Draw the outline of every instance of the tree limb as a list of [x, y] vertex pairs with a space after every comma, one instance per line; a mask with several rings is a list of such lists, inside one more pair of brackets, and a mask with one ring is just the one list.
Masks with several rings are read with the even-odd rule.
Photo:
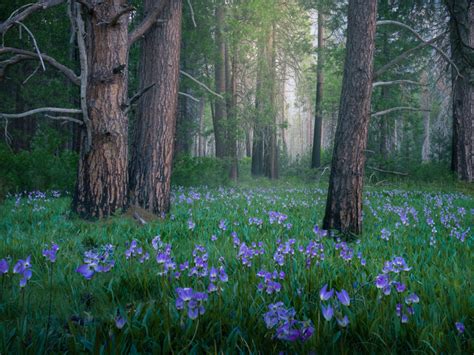
[[413, 33], [417, 39], [418, 39], [422, 42], [425, 43], [434, 49], [442, 55], [455, 69], [458, 75], [458, 76], [462, 77], [458, 68], [456, 65], [444, 51], [432, 43], [431, 44], [429, 40], [422, 39], [424, 38], [415, 30], [411, 27], [401, 22], [390, 20], [384, 20], [380, 21], [377, 21], [376, 25], [395, 25], [406, 29]]
[[367, 166], [367, 168], [376, 171], [386, 173], [398, 175], [404, 176], [408, 176], [410, 174], [402, 172], [392, 171], [387, 170], [378, 168], [371, 166]]
[[121, 17], [125, 14], [126, 14], [135, 10], [135, 7], [131, 6], [127, 6], [121, 10], [116, 14], [109, 20], [108, 21], [100, 22], [99, 25], [108, 25], [113, 26], [117, 25], [118, 22], [120, 18]]
[[31, 38], [33, 42], [33, 45], [39, 58], [39, 59], [44, 72], [46, 70], [43, 59], [36, 40], [33, 34], [28, 28], [27, 26], [22, 23], [18, 21], [17, 22], [14, 22], [23, 28], [24, 28]]
[[64, 0], [41, 0], [37, 2], [23, 7], [21, 11], [15, 10], [6, 21], [0, 23], [0, 34], [4, 35], [16, 22], [20, 22], [36, 11], [43, 10], [60, 4], [64, 2]]
[[193, 8], [192, 4], [190, 0], [187, 0], [187, 3], [190, 9], [191, 14], [191, 18], [194, 26], [196, 29], [197, 25], [195, 19], [195, 17]]
[[124, 112], [125, 116], [129, 111], [132, 105], [136, 102], [148, 91], [157, 84], [155, 83], [149, 85], [132, 96], [127, 102], [124, 108], [125, 108]]
[[[4, 72], [8, 66], [18, 63], [24, 60], [29, 60], [34, 59], [39, 57], [37, 53], [21, 49], [10, 47], [0, 47], [0, 54], [11, 53], [17, 54], [17, 55], [7, 60], [0, 62], [1, 66], [0, 71], [0, 78], [2, 78]], [[69, 68], [62, 64], [58, 62], [53, 58], [43, 53], [42, 52], [41, 56], [45, 62], [49, 64], [53, 67], [60, 71], [72, 82], [76, 85], [80, 85], [80, 78]]]
[[78, 125], [82, 125], [84, 124], [83, 121], [67, 116], [54, 116], [46, 114], [45, 113], [45, 117], [55, 120], [69, 121], [75, 123], [80, 124]]
[[39, 108], [31, 110], [21, 113], [14, 114], [0, 113], [0, 117], [6, 119], [22, 118], [36, 114], [40, 113], [49, 112], [59, 113], [74, 114], [78, 114], [82, 113], [82, 111], [78, 109], [59, 108], [53, 107], [42, 107], [44, 108]]
[[128, 38], [128, 42], [129, 48], [140, 38], [155, 24], [157, 20], [159, 15], [163, 12], [163, 10], [168, 4], [171, 0], [164, 0], [159, 2], [159, 3], [152, 11], [148, 13], [144, 20], [129, 34]]
[[426, 47], [440, 39], [446, 34], [446, 32], [426, 42], [424, 42], [402, 53], [396, 57], [376, 71], [375, 71], [373, 80], [374, 80], [378, 77], [379, 77], [387, 71], [392, 67], [400, 62], [406, 58], [411, 54], [421, 49]]
[[208, 86], [196, 79], [194, 77], [187, 73], [182, 70], [180, 70], [180, 73], [185, 76], [187, 77], [199, 85], [204, 88], [209, 92], [214, 95], [222, 99], [224, 99], [225, 98], [221, 95], [210, 89]]
[[191, 95], [187, 93], [183, 92], [179, 91], [181, 92], [178, 92], [178, 94], [186, 97], [189, 98], [194, 101], [199, 103], [200, 101], [200, 100]]
[[419, 82], [408, 80], [394, 80], [392, 81], [380, 82], [376, 82], [372, 84], [372, 86], [373, 88], [381, 86], [386, 86], [402, 84], [409, 84], [416, 85], [425, 86], [427, 85]]
[[395, 107], [385, 110], [377, 112], [371, 114], [371, 117], [376, 117], [388, 114], [392, 112], [404, 110], [407, 111], [431, 111], [414, 107], [398, 106], [400, 107]]

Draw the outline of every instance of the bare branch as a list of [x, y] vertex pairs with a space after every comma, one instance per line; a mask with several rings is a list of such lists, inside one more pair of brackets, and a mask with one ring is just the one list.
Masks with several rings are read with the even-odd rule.
[[182, 70], [180, 70], [180, 73], [195, 82], [199, 85], [204, 88], [209, 92], [214, 95], [222, 99], [224, 99], [225, 98], [221, 95], [210, 89], [208, 86], [196, 79], [194, 77], [187, 73]]
[[379, 77], [387, 71], [392, 67], [400, 62], [406, 58], [413, 53], [421, 49], [426, 47], [440, 39], [443, 38], [446, 33], [446, 32], [426, 42], [424, 42], [415, 47], [412, 48], [404, 52], [403, 52], [392, 60], [383, 66], [374, 73], [374, 80], [378, 77]]
[[124, 108], [125, 108], [124, 112], [125, 116], [129, 111], [132, 105], [136, 102], [148, 91], [157, 84], [155, 83], [149, 85], [132, 96], [128, 101]]
[[381, 86], [386, 86], [402, 84], [407, 84], [416, 85], [425, 86], [427, 85], [419, 82], [408, 80], [393, 80], [395, 81], [380, 82], [376, 82], [372, 84], [372, 86], [373, 88]]
[[121, 10], [116, 14], [108, 21], [100, 22], [99, 25], [108, 25], [113, 26], [117, 25], [118, 22], [120, 18], [121, 17], [125, 14], [126, 14], [135, 10], [135, 7], [131, 6], [127, 6]]
[[199, 103], [200, 101], [200, 100], [191, 95], [187, 93], [181, 92], [179, 92], [177, 93], [183, 96], [187, 97], [194, 101]]
[[40, 65], [38, 65], [34, 70], [22, 83], [23, 85], [25, 84], [36, 74], [40, 67]]
[[33, 34], [28, 28], [27, 26], [22, 23], [18, 21], [15, 23], [17, 24], [26, 30], [33, 42], [34, 47], [40, 60], [41, 65], [43, 69], [43, 71], [46, 71], [45, 65], [40, 51], [36, 40]]
[[93, 10], [93, 6], [86, 0], [72, 0], [84, 6], [88, 11], [92, 11]]
[[87, 52], [84, 38], [85, 34], [85, 30], [81, 12], [81, 4], [76, 4], [76, 16], [72, 20], [75, 26], [77, 36], [77, 40], [79, 52], [80, 64], [81, 69], [80, 88], [80, 97], [81, 109], [86, 130], [86, 141], [84, 149], [85, 154], [88, 154], [92, 146], [92, 133], [91, 122], [88, 115], [87, 99], [86, 94], [87, 90], [88, 70]]
[[371, 114], [371, 117], [376, 117], [388, 114], [392, 112], [399, 111], [429, 111], [431, 110], [420, 109], [422, 108], [411, 107], [401, 106], [399, 107], [395, 107], [385, 110], [377, 112]]
[[[18, 54], [6, 61], [0, 62], [2, 65], [0, 71], [0, 79], [3, 73], [8, 66], [15, 64], [24, 60], [29, 60], [38, 58], [38, 54], [33, 52], [21, 49], [9, 47], [0, 47], [0, 54], [11, 53]], [[80, 78], [69, 68], [62, 64], [58, 62], [53, 58], [43, 53], [42, 52], [41, 56], [43, 60], [55, 68], [60, 71], [72, 82], [76, 85], [80, 85]]]
[[53, 107], [42, 107], [44, 108], [39, 108], [28, 111], [22, 113], [14, 114], [0, 113], [0, 118], [8, 119], [21, 118], [27, 117], [33, 115], [40, 113], [49, 112], [59, 113], [74, 114], [78, 114], [82, 113], [82, 111], [77, 109], [59, 108]]
[[36, 11], [43, 10], [60, 4], [64, 2], [64, 0], [40, 0], [38, 2], [24, 6], [24, 9], [20, 11], [17, 10], [12, 13], [8, 19], [0, 24], [0, 34], [5, 34], [16, 22], [20, 22]]
[[434, 49], [442, 55], [455, 69], [458, 75], [462, 77], [458, 68], [456, 65], [444, 51], [432, 43], [431, 44], [429, 40], [422, 39], [424, 38], [415, 30], [411, 27], [401, 22], [390, 20], [384, 20], [380, 21], [377, 21], [376, 25], [395, 25], [406, 29], [413, 33], [417, 39], [433, 48]]
[[45, 113], [45, 117], [55, 120], [69, 121], [75, 123], [80, 124], [78, 125], [83, 125], [84, 123], [84, 122], [78, 119], [73, 118], [68, 116], [54, 116], [46, 114]]
[[191, 14], [191, 18], [194, 26], [196, 29], [197, 25], [195, 19], [194, 11], [193, 8], [192, 4], [190, 0], [187, 0], [188, 5], [190, 9]]
[[378, 168], [371, 166], [367, 166], [367, 168], [376, 171], [386, 173], [398, 175], [404, 176], [408, 176], [410, 174], [402, 172], [392, 171], [387, 170]]
[[164, 0], [159, 2], [159, 3], [145, 18], [129, 35], [128, 39], [128, 43], [129, 47], [145, 34], [156, 22], [158, 18], [163, 11], [163, 10], [168, 4], [170, 0]]

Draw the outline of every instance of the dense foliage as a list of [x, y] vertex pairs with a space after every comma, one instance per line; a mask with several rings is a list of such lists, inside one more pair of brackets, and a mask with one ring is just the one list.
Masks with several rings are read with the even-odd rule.
[[118, 216], [105, 223], [90, 223], [75, 219], [69, 212], [70, 199], [57, 193], [45, 194], [38, 192], [10, 197], [0, 208], [0, 271], [1, 275], [0, 316], [0, 349], [1, 353], [82, 351], [93, 352], [215, 352], [220, 351], [309, 353], [398, 352], [472, 353], [472, 275], [469, 267], [472, 250], [472, 224], [474, 213], [474, 199], [464, 193], [392, 189], [368, 189], [364, 213], [365, 231], [362, 240], [344, 241], [328, 235], [313, 224], [322, 219], [325, 191], [321, 188], [302, 186], [297, 188], [179, 188], [174, 191], [172, 214], [142, 226], [126, 216]]

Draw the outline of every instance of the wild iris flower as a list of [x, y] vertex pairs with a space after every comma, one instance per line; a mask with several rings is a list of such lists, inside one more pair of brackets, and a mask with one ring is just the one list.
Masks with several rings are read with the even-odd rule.
[[187, 313], [189, 318], [193, 320], [197, 318], [199, 315], [203, 315], [205, 313], [204, 302], [208, 300], [208, 295], [204, 292], [197, 292], [190, 288], [176, 288], [177, 297], [175, 305], [178, 310], [183, 310], [187, 305]]
[[333, 297], [334, 291], [332, 288], [329, 292], [328, 290], [327, 292], [328, 284], [325, 284], [321, 290], [320, 291], [320, 297], [321, 301], [326, 301]]
[[53, 263], [56, 261], [57, 253], [59, 249], [59, 247], [57, 244], [53, 243], [51, 247], [51, 249], [46, 249], [42, 251], [43, 256]]
[[294, 342], [298, 340], [305, 341], [311, 337], [314, 332], [314, 328], [310, 320], [306, 321], [294, 320], [296, 313], [293, 308], [287, 309], [282, 302], [277, 302], [277, 303], [269, 305], [269, 311], [264, 314], [264, 320], [268, 329], [276, 328], [275, 338], [282, 340]]
[[91, 250], [84, 253], [84, 264], [80, 265], [76, 270], [76, 272], [80, 273], [86, 280], [90, 280], [95, 273], [105, 273], [110, 271], [115, 265], [115, 261], [112, 259], [113, 255], [114, 247], [110, 244], [109, 244], [102, 247], [99, 251]]
[[32, 275], [31, 266], [31, 256], [28, 256], [25, 260], [21, 260], [21, 259], [16, 263], [13, 269], [13, 273], [21, 274], [22, 278], [20, 281], [20, 287], [25, 287], [29, 279], [31, 279]]
[[0, 262], [0, 274], [5, 274], [7, 273], [9, 269], [9, 265], [6, 259], [1, 259]]

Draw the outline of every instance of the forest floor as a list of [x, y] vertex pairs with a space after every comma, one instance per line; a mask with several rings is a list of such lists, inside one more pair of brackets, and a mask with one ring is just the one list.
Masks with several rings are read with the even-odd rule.
[[[282, 182], [278, 186], [219, 188], [175, 188], [171, 215], [141, 225], [126, 213], [103, 222], [85, 222], [69, 214], [70, 197], [54, 193], [43, 194], [38, 192], [9, 198], [0, 205], [0, 257], [9, 264], [0, 262], [0, 353], [77, 351], [187, 353], [228, 351], [274, 353], [308, 353], [314, 350], [321, 353], [398, 352], [470, 353], [474, 352], [472, 311], [474, 307], [472, 261], [474, 201], [471, 187], [438, 186], [369, 187], [365, 193], [364, 232], [359, 240], [345, 241], [324, 233], [316, 225], [322, 222], [326, 193], [325, 188], [306, 185], [294, 187]], [[55, 242], [60, 250], [50, 249]], [[27, 284], [20, 288], [21, 279]]]

